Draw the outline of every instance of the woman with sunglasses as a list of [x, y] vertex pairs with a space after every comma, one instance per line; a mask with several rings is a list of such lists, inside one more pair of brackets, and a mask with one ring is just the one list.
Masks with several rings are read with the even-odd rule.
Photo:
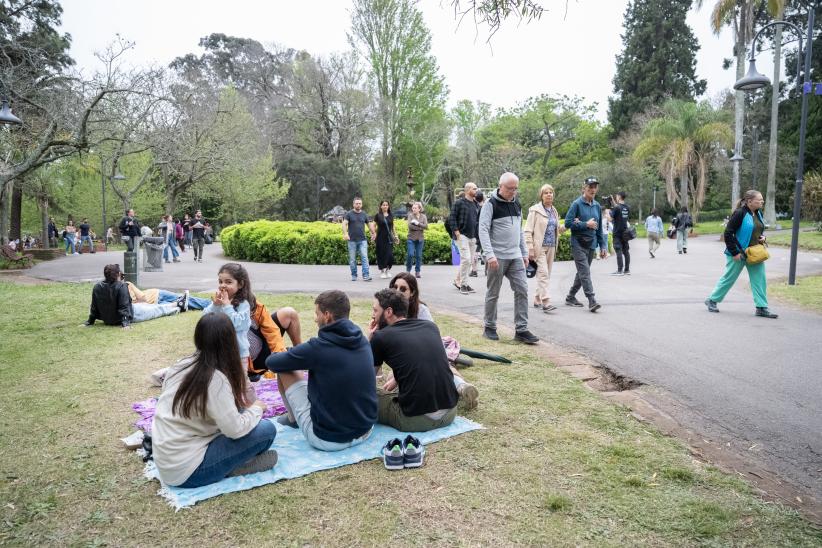
[[390, 289], [395, 289], [405, 295], [409, 302], [408, 315], [409, 318], [416, 318], [434, 322], [433, 318], [428, 308], [419, 298], [418, 284], [416, 278], [408, 272], [400, 272], [391, 279], [389, 286]]

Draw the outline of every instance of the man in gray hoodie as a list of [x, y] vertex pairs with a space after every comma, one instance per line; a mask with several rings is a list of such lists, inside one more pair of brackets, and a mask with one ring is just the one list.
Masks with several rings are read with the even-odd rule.
[[483, 256], [488, 267], [484, 317], [484, 337], [494, 341], [499, 339], [496, 329], [497, 303], [503, 277], [507, 277], [514, 292], [515, 316], [515, 340], [529, 344], [535, 344], [540, 340], [528, 330], [528, 293], [525, 268], [528, 262], [528, 253], [526, 248], [522, 226], [522, 208], [516, 196], [520, 179], [513, 173], [507, 172], [500, 177], [498, 189], [493, 192], [482, 208], [479, 217], [479, 235]]

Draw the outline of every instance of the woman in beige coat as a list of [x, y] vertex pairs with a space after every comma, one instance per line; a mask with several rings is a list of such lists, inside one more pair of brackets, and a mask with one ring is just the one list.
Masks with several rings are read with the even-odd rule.
[[526, 245], [530, 260], [537, 262], [537, 289], [533, 306], [547, 312], [556, 310], [555, 306], [550, 304], [549, 289], [550, 276], [560, 234], [566, 230], [560, 219], [557, 210], [553, 205], [554, 191], [552, 185], [546, 184], [540, 188], [539, 199], [540, 201], [529, 208], [524, 232]]

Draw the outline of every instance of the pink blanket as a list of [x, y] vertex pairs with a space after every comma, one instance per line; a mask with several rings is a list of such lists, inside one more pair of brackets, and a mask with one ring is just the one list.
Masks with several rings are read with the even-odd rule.
[[[257, 394], [257, 397], [268, 405], [268, 409], [264, 412], [263, 417], [268, 418], [275, 416], [284, 414], [286, 410], [281, 397], [278, 391], [276, 379], [263, 379], [253, 384]], [[140, 415], [140, 419], [135, 422], [136, 427], [148, 433], [151, 431], [151, 427], [156, 407], [157, 398], [150, 398], [133, 404], [132, 408]]]

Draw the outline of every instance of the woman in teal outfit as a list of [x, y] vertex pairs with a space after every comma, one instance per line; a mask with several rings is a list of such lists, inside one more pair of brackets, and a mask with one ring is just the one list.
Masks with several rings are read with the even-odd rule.
[[766, 292], [765, 263], [751, 264], [746, 263], [746, 250], [752, 245], [765, 243], [765, 223], [761, 212], [764, 202], [761, 192], [754, 190], [748, 190], [739, 202], [737, 208], [728, 221], [724, 234], [726, 262], [725, 272], [716, 285], [712, 293], [705, 302], [710, 312], [720, 312], [716, 304], [723, 300], [743, 269], [747, 268], [754, 301], [756, 308], [755, 316], [776, 319], [778, 315], [769, 311]]

